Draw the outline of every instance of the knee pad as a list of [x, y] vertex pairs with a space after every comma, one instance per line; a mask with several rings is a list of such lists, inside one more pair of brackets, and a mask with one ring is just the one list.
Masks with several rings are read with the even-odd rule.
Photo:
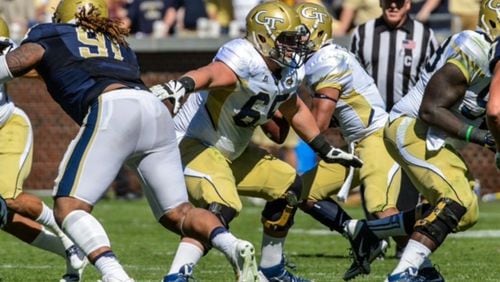
[[438, 201], [436, 206], [423, 218], [417, 221], [415, 225], [415, 231], [423, 234], [430, 238], [438, 246], [442, 244], [448, 234], [454, 231], [460, 220], [466, 212], [466, 208], [449, 198], [443, 198]]
[[229, 223], [235, 218], [237, 213], [235, 209], [229, 207], [219, 203], [210, 203], [207, 209], [218, 217], [221, 222], [224, 226], [224, 227], [229, 228]]
[[286, 232], [293, 224], [293, 218], [299, 204], [302, 187], [301, 177], [297, 176], [294, 181], [289, 188], [285, 193], [282, 198], [271, 201], [266, 204], [262, 213], [262, 222], [265, 228], [277, 232]]
[[102, 247], [106, 247], [110, 248], [111, 244], [107, 235], [101, 224], [90, 214], [82, 210], [73, 210], [64, 219], [62, 225], [62, 229], [84, 252], [87, 255]]

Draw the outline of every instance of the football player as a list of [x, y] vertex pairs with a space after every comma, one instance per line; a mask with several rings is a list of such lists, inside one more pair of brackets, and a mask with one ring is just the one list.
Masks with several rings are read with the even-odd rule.
[[[1, 209], [2, 218], [5, 218], [5, 223], [2, 219], [3, 230], [31, 245], [54, 253], [61, 256], [67, 260], [67, 267], [61, 281], [79, 281], [82, 272], [87, 262], [84, 253], [61, 231], [54, 218], [53, 211], [37, 197], [23, 191], [23, 183], [30, 173], [32, 162], [33, 139], [32, 128], [28, 117], [23, 110], [16, 106], [6, 92], [6, 85], [0, 84], [0, 162], [3, 166], [0, 170], [0, 191], [2, 206], [6, 204], [10, 211]], [[11, 40], [7, 23], [0, 17], [0, 54], [5, 55], [16, 47], [15, 43]]]
[[[248, 146], [254, 129], [271, 119], [278, 109], [291, 126], [302, 139], [308, 141], [312, 148], [327, 162], [336, 162], [349, 166], [359, 167], [363, 164], [358, 158], [331, 146], [320, 132], [309, 109], [296, 95], [304, 76], [303, 62], [308, 41], [308, 33], [294, 10], [282, 2], [273, 1], [260, 4], [253, 8], [246, 17], [247, 34], [245, 38], [232, 40], [221, 47], [212, 63], [183, 75], [180, 79], [151, 87], [161, 99], [173, 99], [175, 112], [180, 107], [179, 103], [187, 93], [203, 90], [190, 95], [174, 119], [180, 139], [180, 147], [186, 180], [190, 197], [196, 205], [212, 211], [227, 226], [243, 207], [239, 195], [258, 197], [268, 200], [262, 213], [263, 230], [262, 255], [259, 267], [262, 275], [269, 281], [308, 281], [294, 275], [286, 270], [283, 252], [286, 236], [293, 223], [293, 217], [302, 194], [302, 183], [293, 167], [262, 150]], [[178, 271], [185, 265], [195, 264], [207, 248], [185, 237], [170, 270], [164, 281], [183, 281], [188, 278]]]
[[[478, 207], [477, 198], [473, 190], [473, 180], [466, 165], [456, 149], [463, 142], [470, 142], [489, 147], [495, 147], [495, 142], [489, 131], [478, 128], [484, 118], [488, 98], [488, 89], [491, 79], [488, 69], [489, 62], [488, 55], [492, 41], [500, 34], [500, 0], [481, 0], [479, 28], [475, 31], [464, 31], [451, 36], [445, 40], [427, 65], [418, 82], [405, 97], [393, 107], [389, 119], [389, 123], [385, 130], [385, 140], [391, 154], [408, 174], [413, 183], [430, 203], [414, 211], [403, 213], [381, 220], [369, 221], [368, 226], [377, 236], [382, 237], [389, 235], [411, 233], [411, 238], [397, 266], [388, 277], [388, 281], [425, 281], [419, 270], [426, 258], [439, 247], [450, 233], [466, 230], [475, 224], [478, 218]], [[367, 223], [363, 221], [355, 221], [347, 223], [350, 230]]]
[[500, 59], [500, 37], [497, 38], [490, 52], [491, 56], [490, 61], [490, 71], [493, 77], [490, 86], [489, 93], [490, 97], [487, 106], [486, 110], [487, 120], [488, 126], [496, 142], [496, 149], [495, 162], [497, 169], [500, 169], [500, 63], [498, 63]]
[[[305, 82], [313, 94], [312, 112], [321, 131], [326, 130], [333, 124], [337, 124], [347, 142], [352, 145], [352, 150], [363, 160], [364, 165], [353, 174], [353, 186], [361, 185], [362, 197], [365, 210], [377, 218], [383, 218], [399, 212], [396, 206], [400, 188], [401, 169], [388, 152], [383, 142], [383, 131], [388, 118], [384, 103], [372, 78], [363, 68], [352, 53], [332, 42], [332, 19], [324, 6], [311, 3], [305, 3], [295, 6], [302, 22], [310, 31], [310, 54], [305, 64], [306, 71]], [[370, 271], [370, 262], [381, 254], [384, 244], [364, 226], [354, 233], [345, 233], [343, 225], [351, 217], [331, 198], [342, 186], [348, 173], [346, 168], [337, 164], [329, 164], [321, 160], [316, 167], [303, 175], [305, 189], [310, 191], [308, 198], [301, 206], [302, 210], [314, 217], [332, 230], [336, 230], [348, 237], [351, 243], [355, 261], [344, 276], [345, 281], [363, 273], [367, 275]]]
[[173, 123], [168, 110], [145, 86], [141, 80], [136, 56], [125, 41], [128, 31], [120, 27], [120, 22], [108, 18], [108, 9], [104, 0], [61, 0], [57, 6], [52, 23], [37, 25], [30, 30], [20, 47], [0, 57], [0, 83], [21, 75], [35, 68], [47, 85], [48, 91], [65, 112], [81, 126], [79, 133], [69, 146], [60, 167], [54, 190], [55, 203], [54, 214], [57, 222], [82, 250], [101, 274], [104, 282], [133, 281], [125, 271], [111, 249], [109, 239], [102, 225], [91, 213], [93, 207], [106, 191], [125, 161], [129, 159], [147, 185], [145, 191], [156, 219], [166, 228], [177, 233], [195, 238], [224, 252], [232, 264], [240, 281], [255, 281], [257, 276], [254, 248], [251, 243], [237, 239], [220, 223], [216, 216], [206, 210], [193, 208], [188, 200]]

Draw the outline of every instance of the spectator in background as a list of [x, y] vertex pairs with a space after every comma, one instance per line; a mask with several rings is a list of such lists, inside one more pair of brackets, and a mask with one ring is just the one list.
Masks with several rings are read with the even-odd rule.
[[44, 23], [51, 22], [52, 16], [59, 1], [60, 0], [34, 0], [35, 13], [33, 21], [36, 23]]
[[34, 4], [33, 0], [0, 0], [0, 15], [5, 21], [9, 23], [10, 38], [14, 40], [18, 40], [22, 38], [26, 32], [29, 26], [34, 22], [35, 18], [35, 9], [32, 8]]
[[233, 14], [233, 6], [231, 0], [205, 0], [206, 6], [206, 10], [208, 14], [208, 18], [216, 22], [220, 25], [220, 34], [228, 34], [229, 30], [229, 26], [234, 17]]
[[[131, 23], [130, 24], [130, 20], [128, 17], [128, 13], [127, 9], [129, 5], [129, 3], [128, 5], [129, 0], [107, 0], [107, 3], [109, 11], [109, 17], [112, 19], [116, 19], [122, 22], [122, 27], [129, 27]], [[54, 0], [52, 1], [56, 1], [58, 0]]]
[[230, 34], [233, 37], [237, 37], [241, 35], [245, 34], [246, 28], [246, 16], [250, 10], [258, 4], [259, 4], [260, 0], [232, 0], [234, 21], [234, 29], [237, 31], [231, 31]]
[[197, 27], [197, 23], [199, 19], [203, 18], [207, 18], [207, 14], [204, 2], [203, 0], [166, 0], [167, 6], [166, 4], [167, 9], [165, 14], [164, 21], [166, 28], [169, 32], [169, 34], [175, 33], [182, 36], [196, 35]]
[[[168, 0], [135, 0], [131, 2], [128, 8], [127, 15], [128, 19], [125, 23], [130, 29], [130, 33], [136, 37], [140, 37], [149, 36], [153, 34], [155, 25], [158, 26], [163, 26], [163, 21], [165, 13], [167, 9], [167, 4]], [[166, 36], [166, 30], [164, 29], [159, 32], [161, 33], [158, 37]], [[109, 0], [108, 3], [109, 6]]]
[[[477, 26], [480, 6], [480, 0], [449, 0], [448, 5], [448, 9], [451, 16], [451, 33], [454, 34], [459, 32], [463, 30], [475, 30]], [[427, 0], [420, 10], [416, 15], [416, 19], [422, 22], [427, 22], [432, 12], [438, 7], [442, 0]]]
[[349, 33], [352, 27], [360, 25], [372, 19], [379, 17], [382, 13], [379, 0], [344, 0], [340, 16], [338, 25], [334, 26], [334, 34], [337, 36], [341, 36]]

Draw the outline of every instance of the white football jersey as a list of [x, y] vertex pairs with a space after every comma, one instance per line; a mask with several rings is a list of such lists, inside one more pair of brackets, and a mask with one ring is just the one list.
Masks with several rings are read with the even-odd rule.
[[191, 94], [174, 119], [178, 136], [186, 136], [199, 139], [207, 145], [216, 147], [230, 160], [237, 158], [247, 146], [255, 128], [269, 120], [282, 103], [296, 94], [305, 74], [304, 68], [283, 68], [279, 78], [271, 73], [262, 57], [249, 41], [245, 39], [235, 39], [223, 45], [215, 56], [215, 60], [221, 61], [233, 70], [238, 77], [238, 83], [234, 86]]
[[[4, 84], [0, 84], [0, 128], [8, 120], [14, 111], [15, 106], [14, 104], [10, 99], [8, 95], [5, 90], [5, 86]], [[9, 39], [9, 41], [12, 45], [12, 47], [7, 48], [3, 51], [2, 55], [5, 55], [10, 51], [16, 47], [17, 47], [13, 41]]]
[[[403, 115], [415, 118], [417, 118], [419, 110], [427, 83], [435, 72], [447, 63], [452, 63], [460, 69], [469, 82], [469, 85], [463, 98], [458, 101], [451, 109], [456, 116], [466, 123], [474, 126], [478, 126], [482, 123], [485, 112], [486, 103], [489, 97], [488, 89], [491, 78], [488, 69], [489, 61], [488, 52], [492, 44], [486, 38], [484, 34], [474, 31], [463, 31], [448, 38], [429, 61], [421, 75], [419, 80], [406, 96], [401, 99], [392, 109], [390, 116], [391, 121]], [[442, 147], [447, 136], [444, 132], [436, 128], [431, 128], [428, 133], [427, 139], [428, 149], [435, 150]]]
[[330, 87], [339, 90], [340, 96], [335, 109], [334, 116], [337, 120], [344, 137], [349, 142], [357, 141], [383, 127], [387, 121], [388, 115], [385, 110], [385, 104], [372, 78], [363, 68], [352, 53], [341, 47], [334, 44], [324, 46], [314, 53], [306, 62], [306, 74], [305, 81], [308, 87], [315, 91], [323, 88]]

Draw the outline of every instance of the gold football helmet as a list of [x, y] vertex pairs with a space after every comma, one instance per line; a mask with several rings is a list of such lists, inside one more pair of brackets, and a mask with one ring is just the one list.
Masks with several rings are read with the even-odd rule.
[[82, 7], [87, 7], [94, 6], [100, 13], [100, 17], [107, 18], [109, 14], [107, 5], [105, 0], [61, 0], [57, 6], [52, 19], [53, 23], [68, 23], [74, 20], [76, 15]]
[[0, 54], [3, 53], [6, 48], [8, 48], [12, 46], [11, 40], [10, 39], [10, 35], [9, 28], [7, 24], [4, 20], [4, 19], [0, 17]]
[[312, 3], [303, 3], [296, 6], [295, 9], [300, 18], [302, 24], [304, 24], [308, 29], [310, 33], [310, 42], [308, 46], [312, 51], [316, 51], [323, 45], [328, 41], [332, 39], [332, 18], [324, 6], [318, 4]]
[[4, 19], [0, 17], [0, 37], [2, 40], [6, 38], [9, 38], [10, 36], [9, 28], [7, 24]]
[[479, 19], [479, 26], [487, 33], [491, 40], [493, 40], [500, 35], [500, 0], [482, 0], [481, 3]]
[[268, 57], [272, 59], [282, 66], [299, 67], [302, 65], [306, 53], [309, 34], [307, 28], [301, 24], [299, 16], [292, 8], [280, 1], [272, 1], [270, 2], [265, 2], [254, 7], [248, 14], [246, 18], [246, 28], [247, 30], [246, 37], [263, 56]]

